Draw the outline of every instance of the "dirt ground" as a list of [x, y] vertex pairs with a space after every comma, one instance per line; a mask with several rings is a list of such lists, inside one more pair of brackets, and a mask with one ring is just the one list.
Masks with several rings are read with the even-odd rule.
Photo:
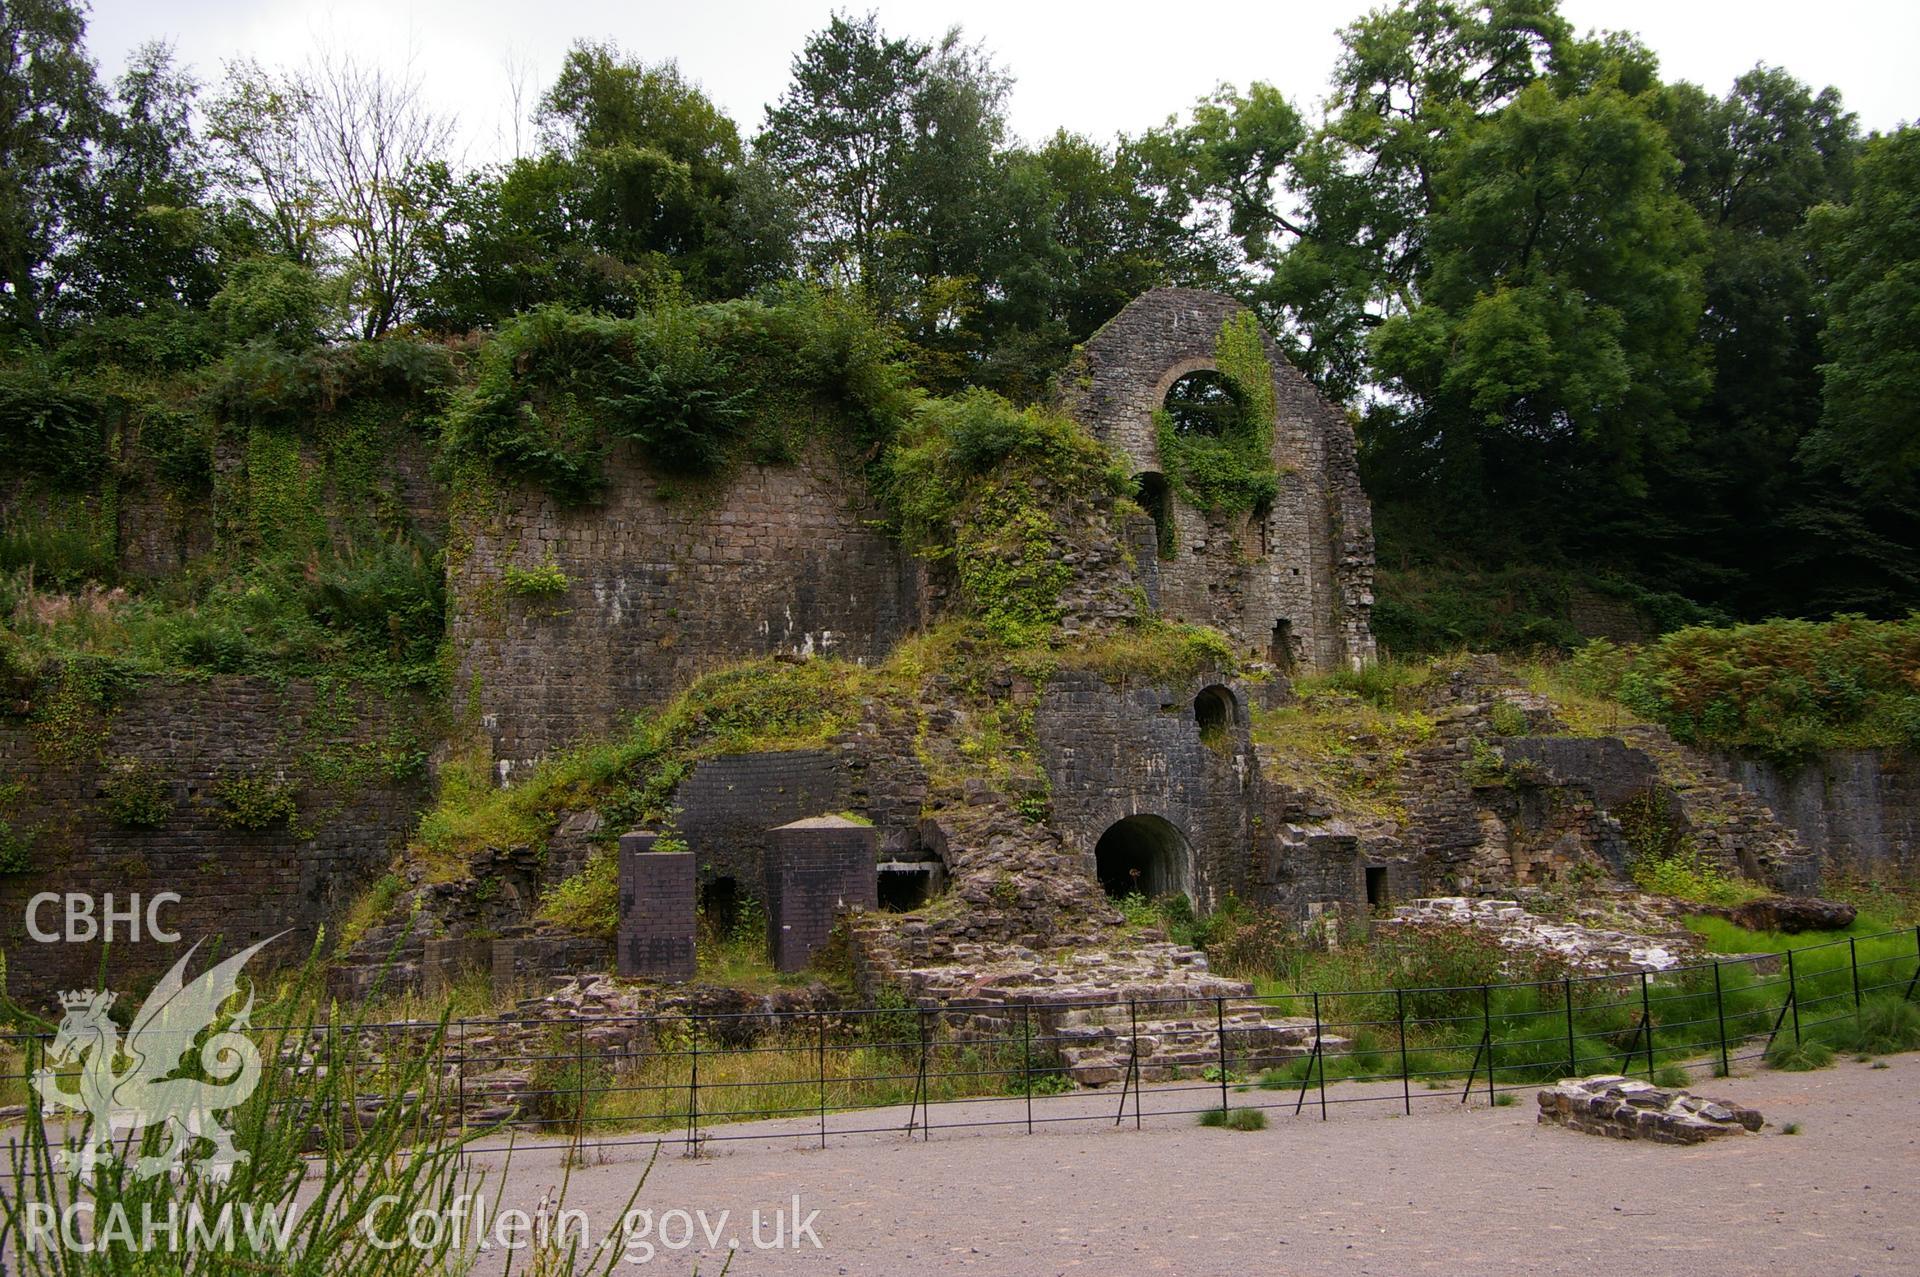
[[[719, 1129], [748, 1139], [711, 1143], [697, 1160], [662, 1148], [635, 1207], [653, 1214], [629, 1231], [616, 1272], [720, 1273], [733, 1240], [732, 1275], [981, 1273], [1009, 1277], [1066, 1274], [1906, 1274], [1920, 1273], [1920, 1054], [1802, 1074], [1763, 1072], [1694, 1086], [1759, 1108], [1769, 1120], [1764, 1132], [1687, 1148], [1617, 1141], [1537, 1125], [1532, 1091], [1506, 1107], [1458, 1103], [1458, 1093], [1416, 1092], [1411, 1118], [1391, 1104], [1335, 1104], [1324, 1122], [1313, 1099], [1296, 1118], [1288, 1095], [1235, 1092], [1234, 1105], [1284, 1102], [1263, 1132], [1208, 1129], [1164, 1110], [1209, 1103], [1195, 1090], [1148, 1089], [1142, 1129], [1113, 1123], [1117, 1094], [1078, 1094], [1035, 1101], [1038, 1128], [962, 1128], [961, 1122], [1024, 1119], [1023, 1100], [938, 1106], [931, 1140], [899, 1134], [831, 1135], [821, 1150], [816, 1120]], [[582, 1210], [594, 1241], [618, 1232], [623, 1210], [652, 1147], [590, 1151], [572, 1173], [565, 1205]], [[561, 1159], [553, 1150], [519, 1152], [487, 1188], [493, 1210], [531, 1205], [559, 1181]], [[904, 1126], [906, 1110], [830, 1117], [838, 1125]], [[764, 1243], [780, 1232], [782, 1248], [755, 1247], [751, 1227], [758, 1209]], [[478, 1275], [502, 1272], [502, 1252], [483, 1254]], [[1350, 1083], [1329, 1089], [1335, 1101], [1364, 1093]], [[790, 1228], [794, 1198], [812, 1233]]]

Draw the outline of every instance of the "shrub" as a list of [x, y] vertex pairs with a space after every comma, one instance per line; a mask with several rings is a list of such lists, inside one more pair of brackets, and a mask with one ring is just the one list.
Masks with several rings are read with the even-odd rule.
[[33, 832], [19, 828], [13, 821], [0, 816], [0, 875], [27, 873], [34, 869], [33, 844]]
[[281, 258], [261, 256], [236, 263], [208, 309], [226, 341], [237, 345], [262, 339], [287, 350], [303, 350], [318, 342], [333, 322], [336, 299], [333, 289], [309, 268]]
[[151, 829], [161, 827], [173, 812], [174, 802], [171, 786], [159, 769], [149, 764], [129, 759], [112, 765], [102, 786], [105, 811], [115, 823], [127, 828]]
[[1599, 640], [1586, 646], [1573, 658], [1572, 671], [1582, 689], [1615, 697], [1635, 711], [1661, 723], [1684, 741], [1749, 749], [1788, 764], [1818, 750], [1843, 747], [1920, 746], [1920, 612], [1897, 621], [1872, 621], [1860, 616], [1842, 616], [1826, 622], [1783, 620], [1722, 628], [1694, 627], [1679, 630], [1644, 648], [1619, 648]]
[[1198, 1115], [1198, 1124], [1205, 1127], [1228, 1129], [1239, 1131], [1254, 1131], [1266, 1129], [1268, 1125], [1267, 1115], [1263, 1110], [1254, 1108], [1228, 1109], [1208, 1109]]
[[105, 468], [107, 461], [105, 406], [95, 397], [38, 367], [0, 371], [0, 469], [12, 469], [37, 474], [67, 486], [81, 486]]
[[1683, 1089], [1689, 1087], [1692, 1080], [1689, 1071], [1683, 1066], [1675, 1064], [1661, 1065], [1655, 1070], [1652, 1081], [1656, 1086], [1672, 1089]]
[[534, 568], [523, 568], [509, 564], [503, 572], [504, 584], [509, 592], [520, 596], [549, 598], [564, 594], [571, 584], [570, 580], [552, 559], [548, 558]]
[[262, 831], [276, 827], [292, 829], [299, 810], [292, 785], [266, 777], [242, 775], [223, 778], [215, 782], [211, 791], [215, 804], [215, 819], [228, 828], [247, 831]]
[[668, 473], [708, 476], [742, 460], [779, 461], [793, 456], [797, 445], [823, 424], [856, 452], [876, 453], [904, 419], [911, 398], [890, 337], [857, 307], [817, 292], [794, 287], [768, 303], [742, 301], [695, 306], [668, 298], [630, 320], [617, 320], [546, 306], [508, 322], [481, 353], [474, 383], [446, 416], [448, 456], [474, 456], [504, 474], [540, 484], [560, 502], [590, 500], [604, 482], [604, 458], [615, 440], [631, 441], [648, 464]]

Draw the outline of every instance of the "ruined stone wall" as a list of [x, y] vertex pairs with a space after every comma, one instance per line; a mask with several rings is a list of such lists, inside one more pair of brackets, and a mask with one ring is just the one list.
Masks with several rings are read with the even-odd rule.
[[[563, 508], [540, 489], [517, 487], [458, 528], [449, 584], [454, 597], [453, 641], [460, 656], [458, 688], [472, 690], [494, 745], [500, 777], [589, 733], [610, 731], [640, 709], [660, 703], [700, 674], [734, 660], [783, 653], [829, 653], [846, 659], [879, 660], [920, 621], [919, 566], [898, 544], [868, 523], [879, 516], [860, 480], [831, 459], [814, 455], [792, 466], [748, 466], [721, 489], [669, 484], [621, 454], [611, 460], [605, 499], [598, 505]], [[567, 576], [566, 590], [557, 596], [515, 594], [504, 584], [507, 567], [537, 568], [550, 561]]]
[[674, 801], [679, 810], [674, 826], [695, 858], [703, 884], [725, 876], [734, 879], [740, 893], [753, 894], [760, 889], [772, 829], [776, 826], [844, 809], [846, 780], [835, 753], [825, 750], [794, 750], [720, 756], [701, 762], [675, 792]]
[[[163, 911], [162, 922], [181, 933], [182, 945], [113, 943], [108, 975], [115, 988], [135, 987], [168, 967], [196, 939], [220, 944], [227, 952], [291, 929], [262, 959], [289, 963], [303, 959], [319, 924], [335, 917], [389, 864], [429, 797], [420, 728], [425, 708], [403, 699], [389, 703], [349, 687], [216, 676], [205, 680], [146, 680], [117, 695], [95, 715], [67, 719], [60, 735], [23, 717], [0, 714], [0, 775], [11, 792], [4, 816], [27, 843], [28, 870], [0, 875], [0, 947], [5, 949], [9, 993], [38, 1004], [61, 986], [91, 985], [100, 971], [100, 944], [34, 942], [26, 933], [26, 902], [38, 892], [114, 894], [122, 906], [130, 895], [175, 891], [183, 901]], [[240, 776], [289, 786], [298, 804], [293, 828], [233, 829], [219, 820], [216, 784]], [[159, 829], [120, 828], [105, 808], [103, 788], [114, 767], [142, 764], [164, 779], [171, 808]], [[56, 920], [49, 910], [39, 917], [43, 929]]]
[[[1375, 655], [1368, 619], [1372, 605], [1373, 547], [1370, 507], [1358, 481], [1351, 424], [1287, 361], [1272, 337], [1262, 334], [1277, 401], [1273, 457], [1280, 491], [1265, 516], [1209, 516], [1168, 494], [1176, 549], [1162, 561], [1151, 539], [1135, 538], [1142, 586], [1163, 615], [1214, 625], [1231, 635], [1247, 654], [1265, 658], [1273, 645], [1277, 621], [1288, 623], [1294, 657], [1315, 669], [1365, 663]], [[1215, 368], [1214, 349], [1222, 325], [1242, 308], [1219, 294], [1164, 288], [1139, 297], [1088, 341], [1066, 384], [1062, 405], [1099, 438], [1127, 454], [1136, 472], [1164, 473], [1151, 418], [1175, 380], [1197, 370]]]
[[1791, 827], [1821, 859], [1825, 869], [1869, 879], [1896, 877], [1911, 881], [1920, 878], [1920, 765], [1912, 755], [1894, 750], [1833, 750], [1794, 770], [1762, 760], [1721, 754], [1713, 760], [1723, 774], [1756, 792], [1781, 822]]
[[1190, 895], [1202, 908], [1211, 908], [1228, 894], [1245, 894], [1257, 771], [1249, 741], [1245, 688], [1235, 688], [1236, 720], [1213, 741], [1203, 740], [1193, 709], [1196, 693], [1217, 681], [1206, 677], [1173, 688], [1137, 683], [1116, 687], [1097, 674], [1078, 672], [1055, 675], [1041, 694], [1034, 718], [1038, 752], [1049, 782], [1053, 826], [1060, 831], [1067, 847], [1082, 857], [1086, 874], [1094, 874], [1096, 844], [1112, 824], [1128, 816], [1155, 815], [1177, 827], [1191, 849]]

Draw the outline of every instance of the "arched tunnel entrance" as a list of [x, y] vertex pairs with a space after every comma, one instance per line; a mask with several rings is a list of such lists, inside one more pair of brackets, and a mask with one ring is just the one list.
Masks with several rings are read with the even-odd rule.
[[1186, 837], [1174, 824], [1156, 815], [1134, 815], [1115, 822], [1101, 836], [1095, 848], [1096, 874], [1105, 892], [1115, 900], [1136, 893], [1149, 899], [1189, 890], [1191, 852]]

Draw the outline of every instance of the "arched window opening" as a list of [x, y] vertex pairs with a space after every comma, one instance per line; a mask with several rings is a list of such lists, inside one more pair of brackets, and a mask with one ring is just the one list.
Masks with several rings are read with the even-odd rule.
[[1245, 410], [1240, 392], [1229, 378], [1215, 370], [1199, 370], [1180, 377], [1168, 389], [1163, 405], [1176, 435], [1218, 437], [1226, 435], [1244, 418]]

